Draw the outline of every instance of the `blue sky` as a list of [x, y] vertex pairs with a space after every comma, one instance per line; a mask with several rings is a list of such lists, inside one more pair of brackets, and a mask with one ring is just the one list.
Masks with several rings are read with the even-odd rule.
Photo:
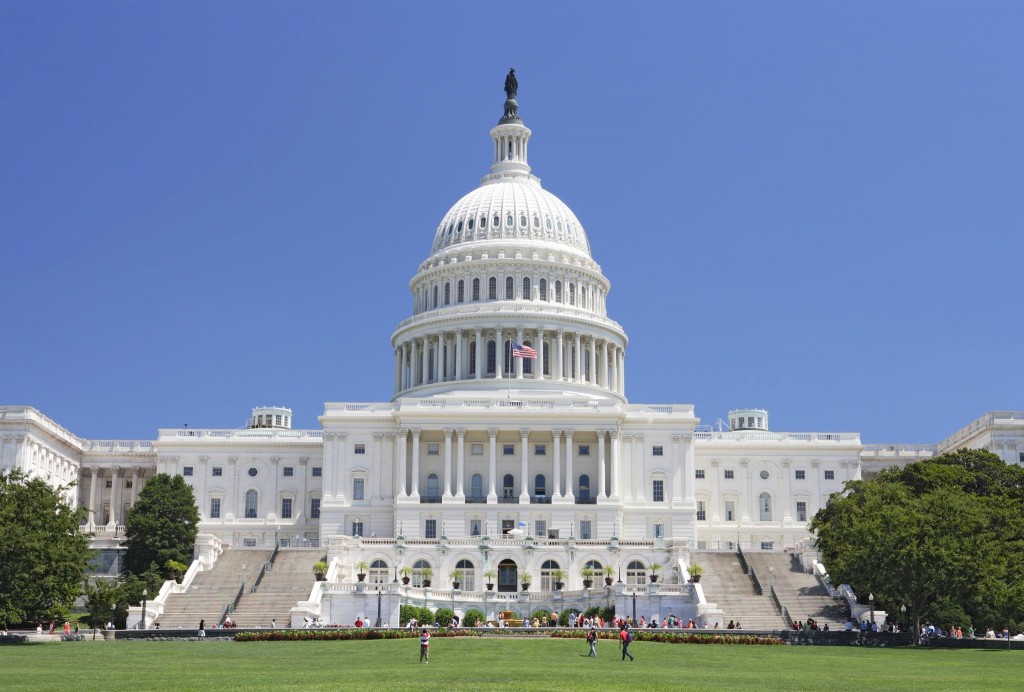
[[0, 3], [0, 277], [3, 287], [0, 339], [0, 404], [31, 404], [83, 437], [152, 439], [159, 427], [238, 427], [256, 404], [287, 405], [299, 427], [314, 427], [324, 401], [384, 401], [392, 395], [391, 331], [412, 310], [408, 285], [445, 211], [487, 172], [491, 151], [488, 131], [501, 115], [503, 75], [516, 66], [521, 116], [533, 132], [530, 164], [546, 186], [574, 209], [612, 286], [607, 309], [628, 332], [627, 395], [637, 403], [693, 403], [705, 423], [736, 407], [766, 407], [778, 431], [859, 431], [866, 442], [936, 442], [989, 409], [1023, 409], [1021, 287], [1024, 137], [1024, 2], [635, 3], [599, 9], [596, 3], [12, 2]]

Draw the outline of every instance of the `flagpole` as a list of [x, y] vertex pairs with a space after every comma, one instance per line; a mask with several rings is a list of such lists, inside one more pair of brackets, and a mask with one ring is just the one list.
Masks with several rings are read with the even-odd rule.
[[[512, 362], [511, 351], [512, 343], [510, 340], [508, 343], [508, 360], [511, 368]], [[508, 382], [508, 391], [507, 398], [510, 402], [511, 396], [511, 378], [507, 376]], [[515, 367], [512, 367], [513, 372]]]

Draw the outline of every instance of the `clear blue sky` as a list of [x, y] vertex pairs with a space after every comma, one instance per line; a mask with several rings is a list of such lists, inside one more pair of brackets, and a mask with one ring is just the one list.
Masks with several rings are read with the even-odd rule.
[[693, 403], [705, 423], [746, 405], [769, 408], [774, 430], [858, 432], [869, 442], [936, 442], [989, 409], [1022, 409], [1024, 156], [1024, 2], [902, 2], [598, 3], [40, 2], [0, 2], [0, 306], [0, 404], [31, 404], [85, 438], [153, 438], [160, 427], [238, 427], [256, 404], [289, 405], [299, 427], [314, 427], [324, 401], [387, 401], [392, 387], [391, 331], [412, 309], [407, 283], [428, 253], [439, 218], [486, 173], [492, 152], [488, 132], [501, 115], [503, 75], [514, 65], [520, 80], [520, 113], [534, 132], [530, 154], [534, 172], [579, 215], [612, 288], [608, 312], [628, 330], [627, 395], [636, 403]]

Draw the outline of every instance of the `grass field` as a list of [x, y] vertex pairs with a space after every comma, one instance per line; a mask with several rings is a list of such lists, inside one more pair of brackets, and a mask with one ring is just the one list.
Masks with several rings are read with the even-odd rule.
[[428, 690], [691, 689], [796, 690], [815, 689], [1018, 690], [1024, 685], [1024, 652], [963, 650], [862, 649], [850, 647], [729, 646], [633, 643], [634, 662], [621, 662], [617, 645], [603, 641], [598, 645], [598, 659], [587, 658], [585, 642], [568, 640], [452, 639], [433, 638], [430, 665], [419, 665], [417, 640], [317, 642], [95, 642], [9, 646], [0, 647], [0, 688], [7, 690], [71, 689], [82, 690], [160, 690], [417, 689]]

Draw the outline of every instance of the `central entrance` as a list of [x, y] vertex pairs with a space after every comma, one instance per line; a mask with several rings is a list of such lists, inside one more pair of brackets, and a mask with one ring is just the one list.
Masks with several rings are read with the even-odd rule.
[[516, 592], [518, 589], [517, 567], [514, 561], [510, 559], [506, 559], [501, 561], [498, 566], [498, 592]]

